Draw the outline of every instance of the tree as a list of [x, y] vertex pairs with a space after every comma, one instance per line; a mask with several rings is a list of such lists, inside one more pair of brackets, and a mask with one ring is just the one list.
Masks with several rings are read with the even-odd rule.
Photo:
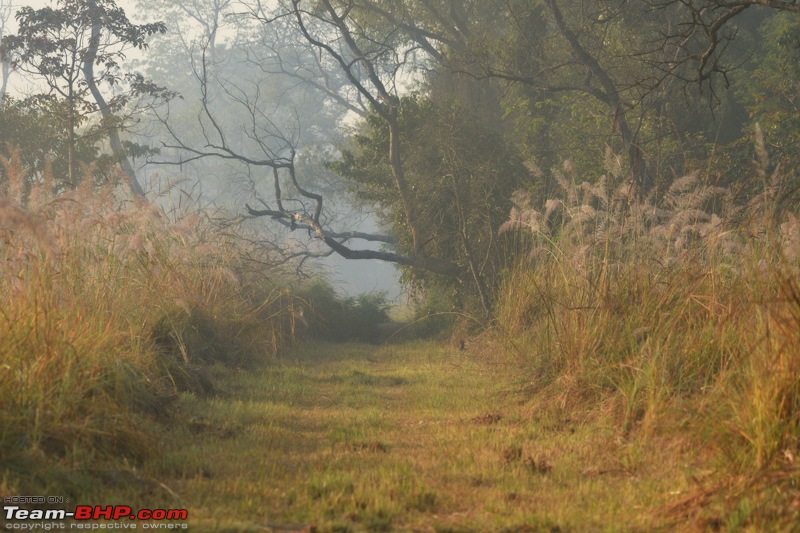
[[[795, 1], [771, 0], [642, 0], [646, 4], [657, 10], [669, 13], [673, 23], [662, 32], [662, 43], [675, 48], [677, 52], [671, 62], [664, 63], [665, 71], [691, 83], [708, 85], [713, 92], [714, 77], [721, 76], [727, 86], [729, 72], [738, 65], [735, 60], [733, 66], [726, 63], [726, 56], [730, 46], [738, 36], [740, 27], [736, 24], [749, 14], [761, 8], [782, 12], [800, 14], [800, 5]], [[681, 73], [677, 68], [685, 63], [691, 64], [694, 68], [687, 72]]]
[[[4, 54], [11, 58], [14, 68], [43, 80], [49, 90], [31, 96], [27, 101], [32, 105], [42, 107], [53, 106], [57, 100], [65, 101], [66, 115], [62, 128], [67, 134], [68, 168], [68, 184], [75, 185], [77, 165], [76, 150], [79, 127], [96, 111], [101, 115], [94, 134], [101, 130], [108, 137], [113, 153], [122, 165], [132, 191], [140, 195], [145, 194], [126, 156], [118, 132], [126, 127], [132, 115], [129, 106], [135, 99], [144, 98], [165, 99], [171, 96], [170, 92], [151, 83], [138, 74], [123, 72], [121, 66], [126, 51], [133, 48], [142, 50], [147, 47], [147, 37], [166, 31], [162, 23], [136, 25], [129, 21], [124, 11], [111, 0], [56, 0], [56, 7], [46, 7], [38, 10], [26, 6], [19, 9], [16, 16], [19, 27], [17, 35], [4, 36], [2, 43]], [[114, 94], [108, 100], [100, 89], [106, 85]]]
[[[529, 175], [514, 147], [508, 144], [500, 133], [481, 120], [480, 116], [451, 99], [416, 96], [403, 97], [400, 102], [399, 124], [405, 147], [404, 166], [414, 200], [420, 207], [418, 223], [429, 237], [424, 245], [425, 253], [434, 257], [447, 258], [457, 266], [458, 275], [444, 280], [466, 307], [478, 307], [488, 315], [492, 306], [498, 275], [511, 251], [497, 232], [510, 211], [512, 193], [526, 185]], [[387, 222], [401, 235], [394, 247], [406, 253], [414, 251], [407, 232], [402, 232], [403, 216], [399, 197], [390, 180], [391, 175], [385, 155], [389, 143], [388, 126], [378, 115], [372, 114], [354, 138], [351, 146], [333, 166], [338, 173], [361, 185], [361, 195], [385, 209]], [[440, 279], [432, 277], [423, 270], [413, 270], [406, 273], [406, 279], [423, 288], [442, 283]], [[476, 298], [475, 306], [465, 300]]]
[[[67, 144], [63, 130], [53, 118], [68, 112], [63, 100], [51, 100], [52, 107], [32, 107], [23, 101], [7, 96], [0, 104], [0, 152], [17, 151], [26, 172], [23, 195], [23, 202], [31, 184], [37, 180], [41, 180], [49, 168], [55, 176], [67, 175]], [[95, 138], [80, 135], [76, 140], [74, 156], [77, 163], [87, 165], [97, 163], [94, 168], [100, 174], [110, 172], [110, 161], [100, 161]], [[0, 179], [4, 174], [4, 169], [0, 167]]]
[[[292, 230], [304, 230], [343, 257], [353, 259], [381, 259], [412, 267], [415, 281], [431, 282], [425, 271], [444, 276], [463, 293], [474, 295], [486, 313], [491, 307], [494, 278], [503, 260], [496, 233], [510, 207], [509, 197], [528, 174], [498, 129], [486, 128], [479, 118], [492, 103], [490, 83], [468, 77], [450, 84], [442, 74], [425, 92], [437, 98], [403, 99], [397, 82], [435, 65], [446, 57], [438, 50], [440, 41], [466, 41], [470, 29], [454, 24], [438, 36], [432, 31], [416, 31], [405, 18], [394, 18], [377, 3], [355, 3], [343, 7], [336, 2], [324, 1], [317, 4], [294, 0], [276, 10], [257, 3], [249, 13], [263, 28], [279, 28], [263, 35], [285, 34], [291, 27], [301, 39], [296, 55], [312, 59], [313, 70], [267, 46], [261, 53], [247, 51], [264, 73], [299, 80], [328, 97], [330, 101], [366, 118], [369, 126], [356, 153], [345, 155], [350, 159], [332, 167], [357, 183], [363, 199], [387, 213], [384, 219], [392, 235], [336, 230], [328, 217], [327, 197], [309, 187], [306, 177], [297, 174], [296, 155], [303, 150], [296, 142], [297, 135], [287, 135], [237, 86], [227, 91], [232, 101], [249, 110], [246, 131], [252, 149], [248, 151], [232, 140], [235, 130], [225, 126], [225, 117], [232, 107], [220, 114], [210, 73], [215, 65], [206, 58], [198, 72], [202, 90], [201, 142], [187, 142], [187, 135], [174, 127], [170, 129], [175, 143], [166, 146], [184, 150], [190, 160], [213, 157], [271, 170], [272, 194], [257, 197], [262, 206], [246, 208], [251, 216], [272, 218]], [[358, 240], [380, 242], [394, 250], [365, 250], [352, 245]], [[466, 86], [469, 90], [455, 99], [448, 89]], [[501, 112], [497, 98], [492, 104], [498, 116]], [[344, 82], [331, 83], [338, 71]]]
[[[262, 48], [243, 48], [256, 76], [279, 76], [311, 88], [358, 117], [355, 134], [331, 168], [353, 181], [363, 200], [377, 207], [390, 231], [386, 235], [344, 230], [328, 217], [330, 200], [296, 166], [306, 149], [298, 129], [289, 133], [275, 122], [277, 114], [258, 104], [263, 83], [253, 79], [251, 92], [212, 73], [224, 69], [207, 51], [196, 63], [202, 109], [198, 140], [173, 127], [168, 147], [183, 151], [189, 160], [212, 158], [241, 163], [254, 178], [253, 193], [260, 205], [246, 204], [249, 216], [269, 218], [294, 231], [301, 231], [347, 259], [385, 259], [411, 268], [411, 278], [429, 283], [433, 273], [479, 299], [483, 309], [491, 308], [492, 288], [504, 251], [495, 234], [514, 187], [535, 190], [538, 185], [524, 167], [542, 181], [550, 167], [577, 152], [595, 166], [583, 165], [581, 178], [591, 180], [601, 177], [605, 149], [625, 160], [629, 178], [644, 195], [690, 168], [694, 159], [703, 157], [720, 121], [697, 88], [696, 63], [709, 45], [700, 20], [689, 42], [674, 38], [686, 29], [686, 17], [702, 0], [670, 1], [659, 7], [654, 0], [588, 1], [573, 5], [562, 0], [413, 0], [282, 0], [279, 4], [253, 1], [245, 14], [260, 31]], [[733, 111], [725, 141], [739, 137], [744, 129], [743, 105], [728, 92], [724, 97]], [[237, 128], [228, 122], [232, 103], [246, 111]], [[384, 250], [364, 250], [356, 241], [382, 242]], [[288, 52], [276, 44], [284, 39], [298, 46]], [[745, 59], [743, 52], [731, 49], [733, 62]], [[738, 22], [749, 25], [754, 21], [743, 16]]]
[[[13, 12], [13, 6], [9, 0], [0, 0], [0, 42], [1, 42], [6, 33], [9, 21]], [[10, 63], [0, 49], [0, 77], [2, 78], [0, 82], [0, 102], [5, 97], [7, 89], [8, 80], [10, 75], [11, 69]]]
[[[604, 106], [612, 135], [618, 138], [622, 149], [627, 155], [631, 174], [644, 192], [653, 185], [653, 172], [640, 134], [646, 115], [652, 112], [661, 96], [655, 91], [658, 84], [648, 83], [655, 76], [653, 67], [636, 71], [630, 65], [645, 67], [652, 57], [638, 58], [644, 49], [625, 46], [636, 42], [625, 30], [658, 29], [661, 18], [643, 13], [643, 5], [632, 6], [627, 2], [587, 2], [579, 8], [564, 10], [557, 0], [530, 1], [478, 2], [470, 0], [422, 0], [418, 2], [349, 0], [335, 3], [357, 26], [362, 34], [372, 32], [365, 40], [398, 50], [425, 53], [432, 78], [457, 79], [462, 87], [450, 84], [453, 94], [462, 93], [461, 101], [483, 112], [484, 119], [500, 122], [501, 111], [498, 105], [503, 90], [496, 82], [527, 85], [554, 98], [558, 95], [581, 93], [598, 101]], [[417, 63], [425, 67], [426, 59], [417, 59]], [[651, 55], [660, 51], [646, 50]]]
[[[330, 2], [323, 2], [321, 10], [307, 10], [300, 0], [288, 4], [278, 13], [258, 3], [249, 14], [258, 22], [269, 25], [279, 20], [291, 21], [295, 29], [318, 55], [330, 59], [347, 80], [349, 85], [389, 126], [390, 143], [387, 151], [393, 185], [399, 193], [404, 226], [409, 228], [412, 254], [406, 255], [390, 251], [353, 248], [349, 244], [358, 240], [394, 244], [397, 237], [353, 231], [337, 231], [330, 227], [325, 197], [305, 187], [297, 173], [298, 148], [295, 135], [289, 135], [277, 127], [259, 103], [259, 93], [248, 94], [239, 87], [229, 87], [225, 92], [229, 102], [233, 102], [250, 115], [237, 133], [223, 127], [225, 114], [214, 108], [216, 94], [212, 85], [211, 66], [205, 53], [197, 72], [201, 90], [202, 117], [200, 122], [203, 141], [199, 144], [187, 141], [186, 136], [172, 126], [168, 128], [173, 141], [165, 147], [183, 150], [187, 155], [184, 162], [213, 157], [242, 163], [252, 169], [267, 169], [271, 172], [272, 199], [257, 198], [265, 209], [247, 208], [251, 217], [268, 216], [293, 230], [304, 230], [338, 254], [348, 259], [380, 259], [407, 265], [415, 265], [432, 271], [454, 275], [459, 270], [456, 264], [423, 253], [415, 202], [406, 183], [400, 151], [401, 142], [398, 121], [398, 100], [393, 81], [403, 59], [387, 44], [357, 34], [358, 28], [352, 20], [342, 16]], [[247, 145], [234, 141], [234, 133], [246, 135]]]

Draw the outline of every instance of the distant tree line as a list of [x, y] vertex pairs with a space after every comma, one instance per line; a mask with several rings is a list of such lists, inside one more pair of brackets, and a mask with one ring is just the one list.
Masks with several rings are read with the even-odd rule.
[[[654, 197], [677, 177], [696, 171], [706, 180], [748, 191], [746, 162], [752, 159], [752, 132], [759, 123], [775, 166], [779, 164], [796, 184], [800, 152], [800, 5], [778, 0], [590, 0], [578, 3], [553, 0], [282, 0], [274, 3], [204, 0], [178, 5], [158, 0], [140, 0], [147, 12], [172, 22], [133, 24], [112, 0], [57, 0], [53, 8], [18, 10], [19, 33], [3, 36], [3, 64], [45, 82], [43, 93], [3, 101], [0, 145], [17, 145], [34, 174], [51, 163], [69, 186], [80, 162], [104, 160], [122, 163], [132, 192], [144, 193], [129, 159], [137, 156], [173, 166], [213, 160], [234, 166], [247, 177], [247, 198], [240, 202], [249, 217], [267, 217], [307, 244], [285, 252], [297, 260], [334, 253], [353, 259], [380, 259], [404, 265], [405, 280], [421, 290], [450, 291], [453, 306], [490, 313], [501, 273], [516, 252], [513, 236], [497, 234], [510, 213], [512, 193], [523, 190], [542, 204], [554, 193], [557, 179], [599, 180], [610, 157], [621, 165], [633, 195]], [[348, 201], [377, 212], [386, 231], [378, 234], [354, 230], [332, 207], [341, 204], [341, 187], [328, 186], [338, 179], [350, 185]], [[149, 39], [164, 53], [148, 55], [142, 64], [155, 81], [125, 70], [124, 50], [145, 48]], [[159, 141], [148, 147], [126, 141], [124, 131], [144, 120], [158, 131]], [[326, 162], [324, 171], [309, 172], [311, 157]], [[381, 243], [383, 249], [362, 246], [364, 242]]]

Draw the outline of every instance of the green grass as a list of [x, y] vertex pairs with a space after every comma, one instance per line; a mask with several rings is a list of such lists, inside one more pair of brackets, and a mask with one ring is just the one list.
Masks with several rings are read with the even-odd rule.
[[308, 344], [300, 351], [299, 360], [257, 370], [234, 372], [220, 366], [213, 373], [224, 395], [213, 399], [186, 394], [179, 403], [186, 422], [162, 434], [163, 455], [146, 463], [143, 472], [170, 491], [147, 489], [148, 495], [122, 488], [124, 494], [143, 505], [166, 506], [176, 494], [180, 505], [190, 509], [190, 524], [197, 530], [256, 531], [265, 525], [311, 524], [319, 531], [501, 531], [650, 529], [672, 523], [665, 506], [696, 491], [698, 483], [711, 483], [712, 474], [700, 465], [702, 457], [689, 441], [671, 435], [647, 441], [627, 438], [611, 419], [598, 412], [581, 418], [566, 417], [556, 409], [541, 410], [514, 383], [519, 367], [484, 350], [461, 352], [431, 342], [390, 346]]

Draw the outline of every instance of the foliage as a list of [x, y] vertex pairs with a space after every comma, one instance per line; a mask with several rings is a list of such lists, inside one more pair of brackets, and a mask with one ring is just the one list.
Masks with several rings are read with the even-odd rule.
[[752, 75], [745, 84], [742, 91], [747, 93], [752, 121], [759, 123], [770, 151], [772, 157], [783, 164], [783, 170], [792, 183], [799, 184], [798, 167], [800, 160], [796, 147], [800, 144], [800, 88], [796, 82], [800, 74], [800, 23], [797, 16], [781, 13], [768, 18], [764, 23], [762, 28], [766, 49], [759, 64], [754, 70]]
[[[2, 38], [2, 55], [9, 58], [15, 68], [44, 82], [47, 90], [33, 94], [25, 99], [25, 105], [45, 112], [50, 111], [58, 130], [67, 137], [66, 145], [68, 169], [67, 176], [68, 186], [75, 186], [78, 168], [77, 147], [81, 125], [91, 126], [83, 137], [93, 138], [92, 145], [108, 137], [115, 156], [123, 161], [132, 189], [139, 194], [143, 193], [126, 161], [117, 132], [129, 125], [133, 101], [142, 98], [159, 100], [171, 98], [174, 94], [145, 79], [140, 73], [122, 72], [121, 64], [128, 49], [146, 49], [148, 37], [167, 31], [162, 23], [135, 25], [129, 21], [124, 11], [111, 0], [57, 0], [56, 6], [35, 9], [26, 5], [17, 11], [18, 33]], [[111, 98], [104, 97], [99, 86], [106, 86], [112, 94]], [[101, 119], [89, 123], [89, 117], [96, 112], [100, 112]], [[53, 113], [54, 108], [62, 111]]]
[[[405, 280], [422, 287], [434, 283], [445, 283], [458, 288], [462, 301], [474, 296], [490, 301], [493, 290], [493, 279], [503, 260], [503, 243], [496, 238], [496, 233], [508, 209], [510, 194], [522, 185], [528, 173], [515, 153], [499, 133], [478, 122], [472, 112], [451, 101], [436, 102], [416, 96], [401, 100], [400, 126], [404, 139], [404, 170], [415, 201], [420, 207], [417, 222], [425, 233], [425, 252], [434, 257], [444, 257], [458, 265], [460, 274], [456, 280], [442, 280], [419, 270], [406, 269]], [[359, 185], [358, 192], [363, 199], [380, 206], [399, 237], [398, 248], [410, 254], [412, 247], [399, 196], [390, 182], [391, 176], [385, 156], [389, 143], [389, 130], [378, 116], [370, 115], [363, 130], [355, 135], [353, 144], [331, 168]]]
[[451, 289], [441, 284], [437, 284], [415, 293], [412, 322], [408, 325], [412, 335], [421, 338], [435, 338], [450, 333], [458, 319], [459, 309], [457, 303], [457, 293]]
[[[5, 125], [0, 131], [0, 155], [7, 157], [19, 157], [25, 170], [26, 191], [42, 181], [46, 171], [58, 176], [68, 176], [67, 140], [57, 121], [52, 120], [52, 116], [62, 116], [67, 112], [64, 102], [52, 101], [47, 107], [31, 106], [29, 102], [7, 97], [0, 104], [0, 120]], [[101, 153], [99, 144], [103, 135], [90, 132], [86, 132], [77, 138], [74, 156], [78, 167], [91, 174], [91, 179], [98, 185], [115, 179], [116, 167], [119, 162], [114, 156]], [[132, 157], [152, 154], [154, 150], [129, 142], [125, 142], [125, 153]], [[65, 179], [53, 184], [55, 190], [63, 190], [68, 187]], [[4, 169], [0, 167], [0, 182], [4, 182], [8, 179]], [[23, 206], [27, 201], [27, 192], [22, 198]]]
[[[6, 97], [0, 104], [0, 120], [4, 125], [0, 132], [0, 153], [7, 157], [12, 155], [11, 148], [18, 154], [27, 170], [26, 179], [30, 181], [41, 179], [47, 166], [51, 165], [53, 174], [66, 175], [68, 166], [66, 140], [63, 131], [53, 117], [63, 116], [67, 111], [63, 102], [51, 102], [46, 106], [31, 106], [29, 102]], [[96, 139], [86, 136], [78, 139], [75, 154], [78, 166], [88, 166], [98, 158]], [[103, 173], [107, 175], [110, 170], [104, 166], [96, 168], [98, 174]], [[0, 168], [0, 176], [7, 180], [4, 171]]]
[[303, 314], [308, 325], [308, 334], [312, 337], [340, 342], [358, 341], [367, 342], [378, 342], [383, 340], [379, 325], [389, 322], [388, 310], [390, 306], [385, 293], [364, 293], [357, 296], [342, 298], [328, 282], [323, 279], [317, 279], [299, 291], [299, 295], [306, 301], [308, 312]]
[[[465, 313], [494, 318], [495, 330], [522, 367], [511, 379], [525, 379], [533, 411], [563, 427], [580, 417], [577, 432], [602, 425], [594, 450], [613, 439], [628, 455], [606, 470], [636, 477], [644, 470], [637, 445], [657, 459], [659, 438], [686, 439], [704, 466], [719, 458], [716, 486], [688, 474], [679, 481], [700, 485], [702, 502], [720, 494], [728, 527], [760, 528], [751, 501], [773, 498], [787, 509], [796, 508], [800, 446], [800, 221], [797, 214], [799, 29], [796, 13], [775, 13], [752, 2], [625, 2], [510, 1], [499, 10], [494, 3], [451, 0], [408, 2], [366, 0], [260, 3], [235, 18], [236, 39], [217, 39], [229, 1], [160, 6], [195, 18], [203, 35], [183, 34], [164, 46], [166, 59], [150, 68], [176, 80], [198, 79], [199, 128], [161, 119], [180, 151], [171, 164], [217, 156], [220, 176], [240, 175], [267, 215], [336, 249], [365, 234], [328, 231], [337, 220], [316, 193], [337, 182], [329, 175], [309, 175], [319, 158], [337, 158], [329, 167], [351, 181], [363, 205], [375, 207], [394, 236], [366, 236], [398, 248], [392, 259], [407, 265], [404, 279], [423, 297], [416, 332], [427, 334]], [[209, 211], [165, 211], [156, 204], [122, 199], [113, 167], [114, 135], [129, 124], [135, 100], [172, 94], [123, 69], [124, 52], [166, 29], [161, 23], [134, 25], [112, 0], [57, 0], [55, 8], [19, 10], [20, 34], [3, 38], [3, 52], [21, 71], [45, 80], [48, 90], [21, 101], [5, 100], [0, 111], [3, 159], [0, 223], [0, 452], [7, 463], [2, 493], [45, 493], [53, 472], [85, 471], [88, 465], [141, 461], [158, 453], [147, 431], [169, 416], [178, 390], [186, 403], [216, 391], [206, 366], [228, 374], [289, 352], [300, 362], [294, 341], [298, 333], [339, 341], [383, 341], [389, 303], [381, 293], [342, 298], [328, 282], [313, 282], [294, 295], [271, 265], [273, 248], [312, 258], [319, 249], [216, 226]], [[394, 399], [410, 380], [442, 391], [414, 396], [417, 419], [436, 412], [436, 448], [464, 437], [457, 424], [467, 382], [495, 385], [482, 366], [467, 378], [454, 374], [471, 347], [462, 342], [459, 365], [430, 365], [408, 377], [337, 367], [311, 379], [303, 368], [281, 366], [265, 395], [289, 394], [286, 407], [316, 405], [302, 387], [312, 382], [336, 401], [340, 383], [366, 393], [371, 386], [391, 388], [367, 400]], [[304, 495], [271, 493], [280, 507], [288, 500], [362, 528], [384, 529], [401, 524], [400, 515], [455, 509], [441, 491], [422, 490], [402, 467], [354, 480], [348, 473], [312, 472]], [[470, 473], [474, 480], [449, 472], [442, 486], [466, 486], [477, 504], [486, 485], [502, 487], [485, 512], [516, 511], [520, 495], [562, 485], [505, 479], [498, 466], [526, 476], [548, 473], [528, 444], [487, 440], [490, 451], [454, 448], [453, 471]], [[358, 434], [380, 417], [369, 412], [362, 428], [340, 423], [329, 437], [347, 467], [350, 452], [386, 453], [390, 443]], [[260, 428], [289, 459], [300, 427], [287, 418]], [[516, 440], [535, 439], [539, 420], [520, 407], [507, 432]], [[358, 117], [337, 155], [322, 131], [344, 120], [344, 109]], [[593, 486], [599, 473], [575, 463], [568, 472]], [[558, 510], [542, 528], [575, 525]], [[656, 481], [647, 505], [675, 490]], [[388, 503], [374, 497], [376, 485], [402, 498]], [[204, 469], [185, 467], [179, 476], [203, 479]], [[112, 142], [113, 158], [99, 156], [104, 140]], [[475, 423], [493, 425], [499, 420], [489, 412]], [[176, 114], [198, 115], [198, 107], [176, 108]], [[396, 419], [407, 434], [408, 413]], [[500, 352], [490, 345], [480, 355]]]

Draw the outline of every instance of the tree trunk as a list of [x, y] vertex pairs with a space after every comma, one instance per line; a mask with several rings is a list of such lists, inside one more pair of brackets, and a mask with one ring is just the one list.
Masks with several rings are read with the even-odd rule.
[[[83, 71], [87, 86], [96, 102], [104, 120], [109, 121], [113, 118], [113, 114], [103, 96], [98, 89], [94, 75], [94, 65], [99, 45], [101, 34], [101, 25], [99, 21], [95, 20], [92, 27], [88, 51], [83, 64]], [[145, 192], [136, 177], [135, 172], [123, 149], [116, 127], [110, 127], [109, 132], [109, 140], [112, 151], [120, 163], [125, 174], [131, 191], [138, 196], [145, 196]], [[96, 8], [95, 0], [90, 0], [89, 7]]]
[[2, 85], [0, 85], [0, 102], [4, 98], [7, 90], [8, 79], [10, 74], [10, 63], [3, 61], [0, 65], [0, 69], [2, 73]]
[[545, 0], [552, 13], [558, 30], [568, 42], [575, 56], [589, 69], [599, 82], [603, 90], [586, 91], [593, 96], [604, 102], [612, 114], [614, 123], [620, 134], [624, 148], [627, 153], [632, 174], [637, 186], [642, 193], [646, 193], [653, 184], [653, 181], [646, 158], [639, 144], [637, 136], [631, 128], [627, 119], [623, 103], [619, 96], [618, 87], [596, 58], [585, 49], [576, 35], [566, 23], [556, 0]]
[[72, 84], [69, 85], [68, 98], [67, 100], [69, 108], [68, 113], [68, 146], [67, 150], [68, 154], [68, 178], [69, 186], [73, 188], [76, 184], [75, 177], [75, 142], [76, 144], [75, 133], [76, 126], [75, 115], [74, 90]]
[[415, 200], [409, 190], [405, 177], [400, 150], [400, 143], [399, 126], [397, 118], [397, 106], [393, 106], [389, 113], [387, 120], [389, 131], [389, 157], [391, 170], [395, 183], [395, 185], [400, 195], [408, 225], [411, 233], [413, 250], [415, 255], [420, 255], [423, 242], [418, 227], [418, 223], [415, 206]]

